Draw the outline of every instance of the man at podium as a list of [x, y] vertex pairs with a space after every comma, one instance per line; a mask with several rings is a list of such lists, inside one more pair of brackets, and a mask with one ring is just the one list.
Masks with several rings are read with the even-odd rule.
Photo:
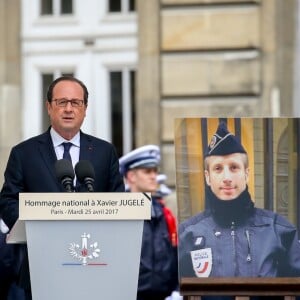
[[153, 196], [157, 189], [157, 181], [158, 169], [160, 162], [160, 150], [158, 146], [154, 145], [146, 145], [132, 151], [120, 158], [120, 163], [121, 173], [124, 175], [127, 186], [127, 190], [133, 192], [152, 192], [152, 202], [151, 219], [144, 221], [141, 255], [137, 296], [137, 300], [163, 300], [173, 292], [178, 286], [177, 248], [177, 238], [174, 240], [174, 235], [169, 232], [168, 219], [165, 214], [162, 203], [157, 197]]
[[[55, 162], [63, 158], [69, 161], [73, 168], [81, 160], [86, 160], [90, 162], [94, 170], [93, 187], [93, 192], [124, 192], [124, 186], [123, 179], [119, 172], [119, 162], [114, 146], [106, 141], [83, 133], [80, 129], [86, 115], [88, 103], [88, 91], [84, 83], [73, 77], [62, 76], [54, 80], [48, 88], [46, 104], [51, 126], [45, 133], [29, 139], [13, 147], [11, 151], [4, 175], [5, 179], [0, 196], [0, 216], [10, 230], [18, 218], [19, 202], [19, 192], [66, 192], [66, 186], [61, 184], [61, 180], [57, 178], [57, 174], [55, 170]], [[27, 299], [31, 299], [28, 260], [25, 250], [23, 264], [20, 273], [20, 283], [26, 291]], [[88, 191], [85, 183], [75, 182], [77, 187], [73, 188], [73, 179], [71, 189], [75, 191]], [[60, 173], [66, 172], [66, 176], [70, 176], [69, 171], [61, 169]]]

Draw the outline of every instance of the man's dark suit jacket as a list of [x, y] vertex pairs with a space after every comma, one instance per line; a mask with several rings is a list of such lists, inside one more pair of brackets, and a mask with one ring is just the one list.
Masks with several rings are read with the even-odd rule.
[[[57, 159], [49, 130], [38, 136], [29, 139], [19, 144], [12, 148], [4, 175], [5, 181], [0, 196], [0, 219], [1, 217], [10, 229], [18, 218], [18, 196], [20, 192], [63, 192], [64, 188], [56, 177], [55, 170], [55, 163]], [[124, 192], [124, 186], [123, 179], [119, 172], [119, 161], [115, 149], [112, 144], [105, 141], [80, 132], [80, 155], [79, 160], [89, 160], [94, 167], [95, 173], [94, 192]], [[82, 185], [78, 191], [87, 191]]]

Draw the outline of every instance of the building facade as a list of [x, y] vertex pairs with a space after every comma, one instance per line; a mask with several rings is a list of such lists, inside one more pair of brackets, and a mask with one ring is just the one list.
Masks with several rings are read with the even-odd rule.
[[[38, 134], [48, 127], [48, 117], [45, 110], [45, 95], [47, 87], [52, 80], [61, 75], [74, 75], [83, 81], [87, 86], [90, 93], [87, 116], [83, 126], [83, 130], [102, 138], [115, 142], [120, 150], [125, 153], [132, 149], [133, 145], [131, 115], [131, 101], [133, 90], [134, 76], [137, 63], [137, 32], [135, 8], [130, 0], [114, 1], [103, 1], [89, 0], [85, 2], [77, 0], [70, 1], [60, 0], [32, 0], [28, 6], [28, 1], [23, 0], [21, 13], [22, 79], [22, 96], [24, 100], [22, 130], [23, 139]], [[120, 143], [120, 137], [124, 137]]]
[[[171, 182], [175, 183], [174, 146], [174, 120], [178, 118], [199, 117], [260, 117], [299, 116], [299, 93], [297, 89], [299, 78], [297, 66], [299, 47], [298, 1], [262, 0], [164, 0], [143, 1], [138, 1], [139, 59], [137, 85], [137, 143], [142, 144], [152, 140], [160, 142], [163, 152], [163, 167], [169, 176]], [[149, 123], [153, 123], [152, 131], [145, 135]], [[146, 110], [148, 114], [142, 113]]]
[[22, 138], [21, 118], [22, 118], [21, 84], [21, 61], [20, 24], [20, 1], [16, 0], [8, 1], [4, 0], [0, 0], [0, 85], [0, 160], [1, 184], [3, 181], [3, 172], [5, 167], [9, 152], [12, 146]]
[[87, 116], [83, 130], [115, 143], [119, 156], [137, 146], [150, 143], [160, 145], [162, 150], [162, 171], [168, 175], [168, 184], [175, 189], [174, 119], [185, 117], [215, 116], [232, 117], [259, 117], [300, 116], [298, 82], [299, 76], [299, 58], [296, 54], [299, 48], [298, 0], [292, 0], [125, 0], [0, 0], [0, 39], [0, 76], [1, 114], [0, 139], [0, 169], [3, 173], [10, 148], [17, 142], [40, 133], [48, 127], [48, 118], [45, 108], [45, 92], [48, 85], [55, 77], [64, 74], [74, 75], [85, 82], [90, 92], [90, 99]]

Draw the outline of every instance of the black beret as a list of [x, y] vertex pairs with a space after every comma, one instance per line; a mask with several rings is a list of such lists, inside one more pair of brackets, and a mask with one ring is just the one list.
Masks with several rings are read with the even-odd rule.
[[213, 136], [205, 152], [205, 157], [211, 156], [215, 155], [222, 156], [234, 153], [246, 153], [246, 152], [241, 143], [238, 137], [234, 136], [233, 134], [229, 132], [225, 123], [221, 122], [218, 127], [217, 131]]

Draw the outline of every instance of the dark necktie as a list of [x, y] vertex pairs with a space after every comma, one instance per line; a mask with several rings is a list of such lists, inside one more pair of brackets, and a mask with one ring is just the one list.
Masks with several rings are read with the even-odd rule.
[[69, 151], [72, 145], [73, 144], [69, 142], [65, 142], [63, 143], [62, 143], [64, 147], [63, 159], [66, 159], [70, 161], [71, 163], [72, 161], [71, 156]]

